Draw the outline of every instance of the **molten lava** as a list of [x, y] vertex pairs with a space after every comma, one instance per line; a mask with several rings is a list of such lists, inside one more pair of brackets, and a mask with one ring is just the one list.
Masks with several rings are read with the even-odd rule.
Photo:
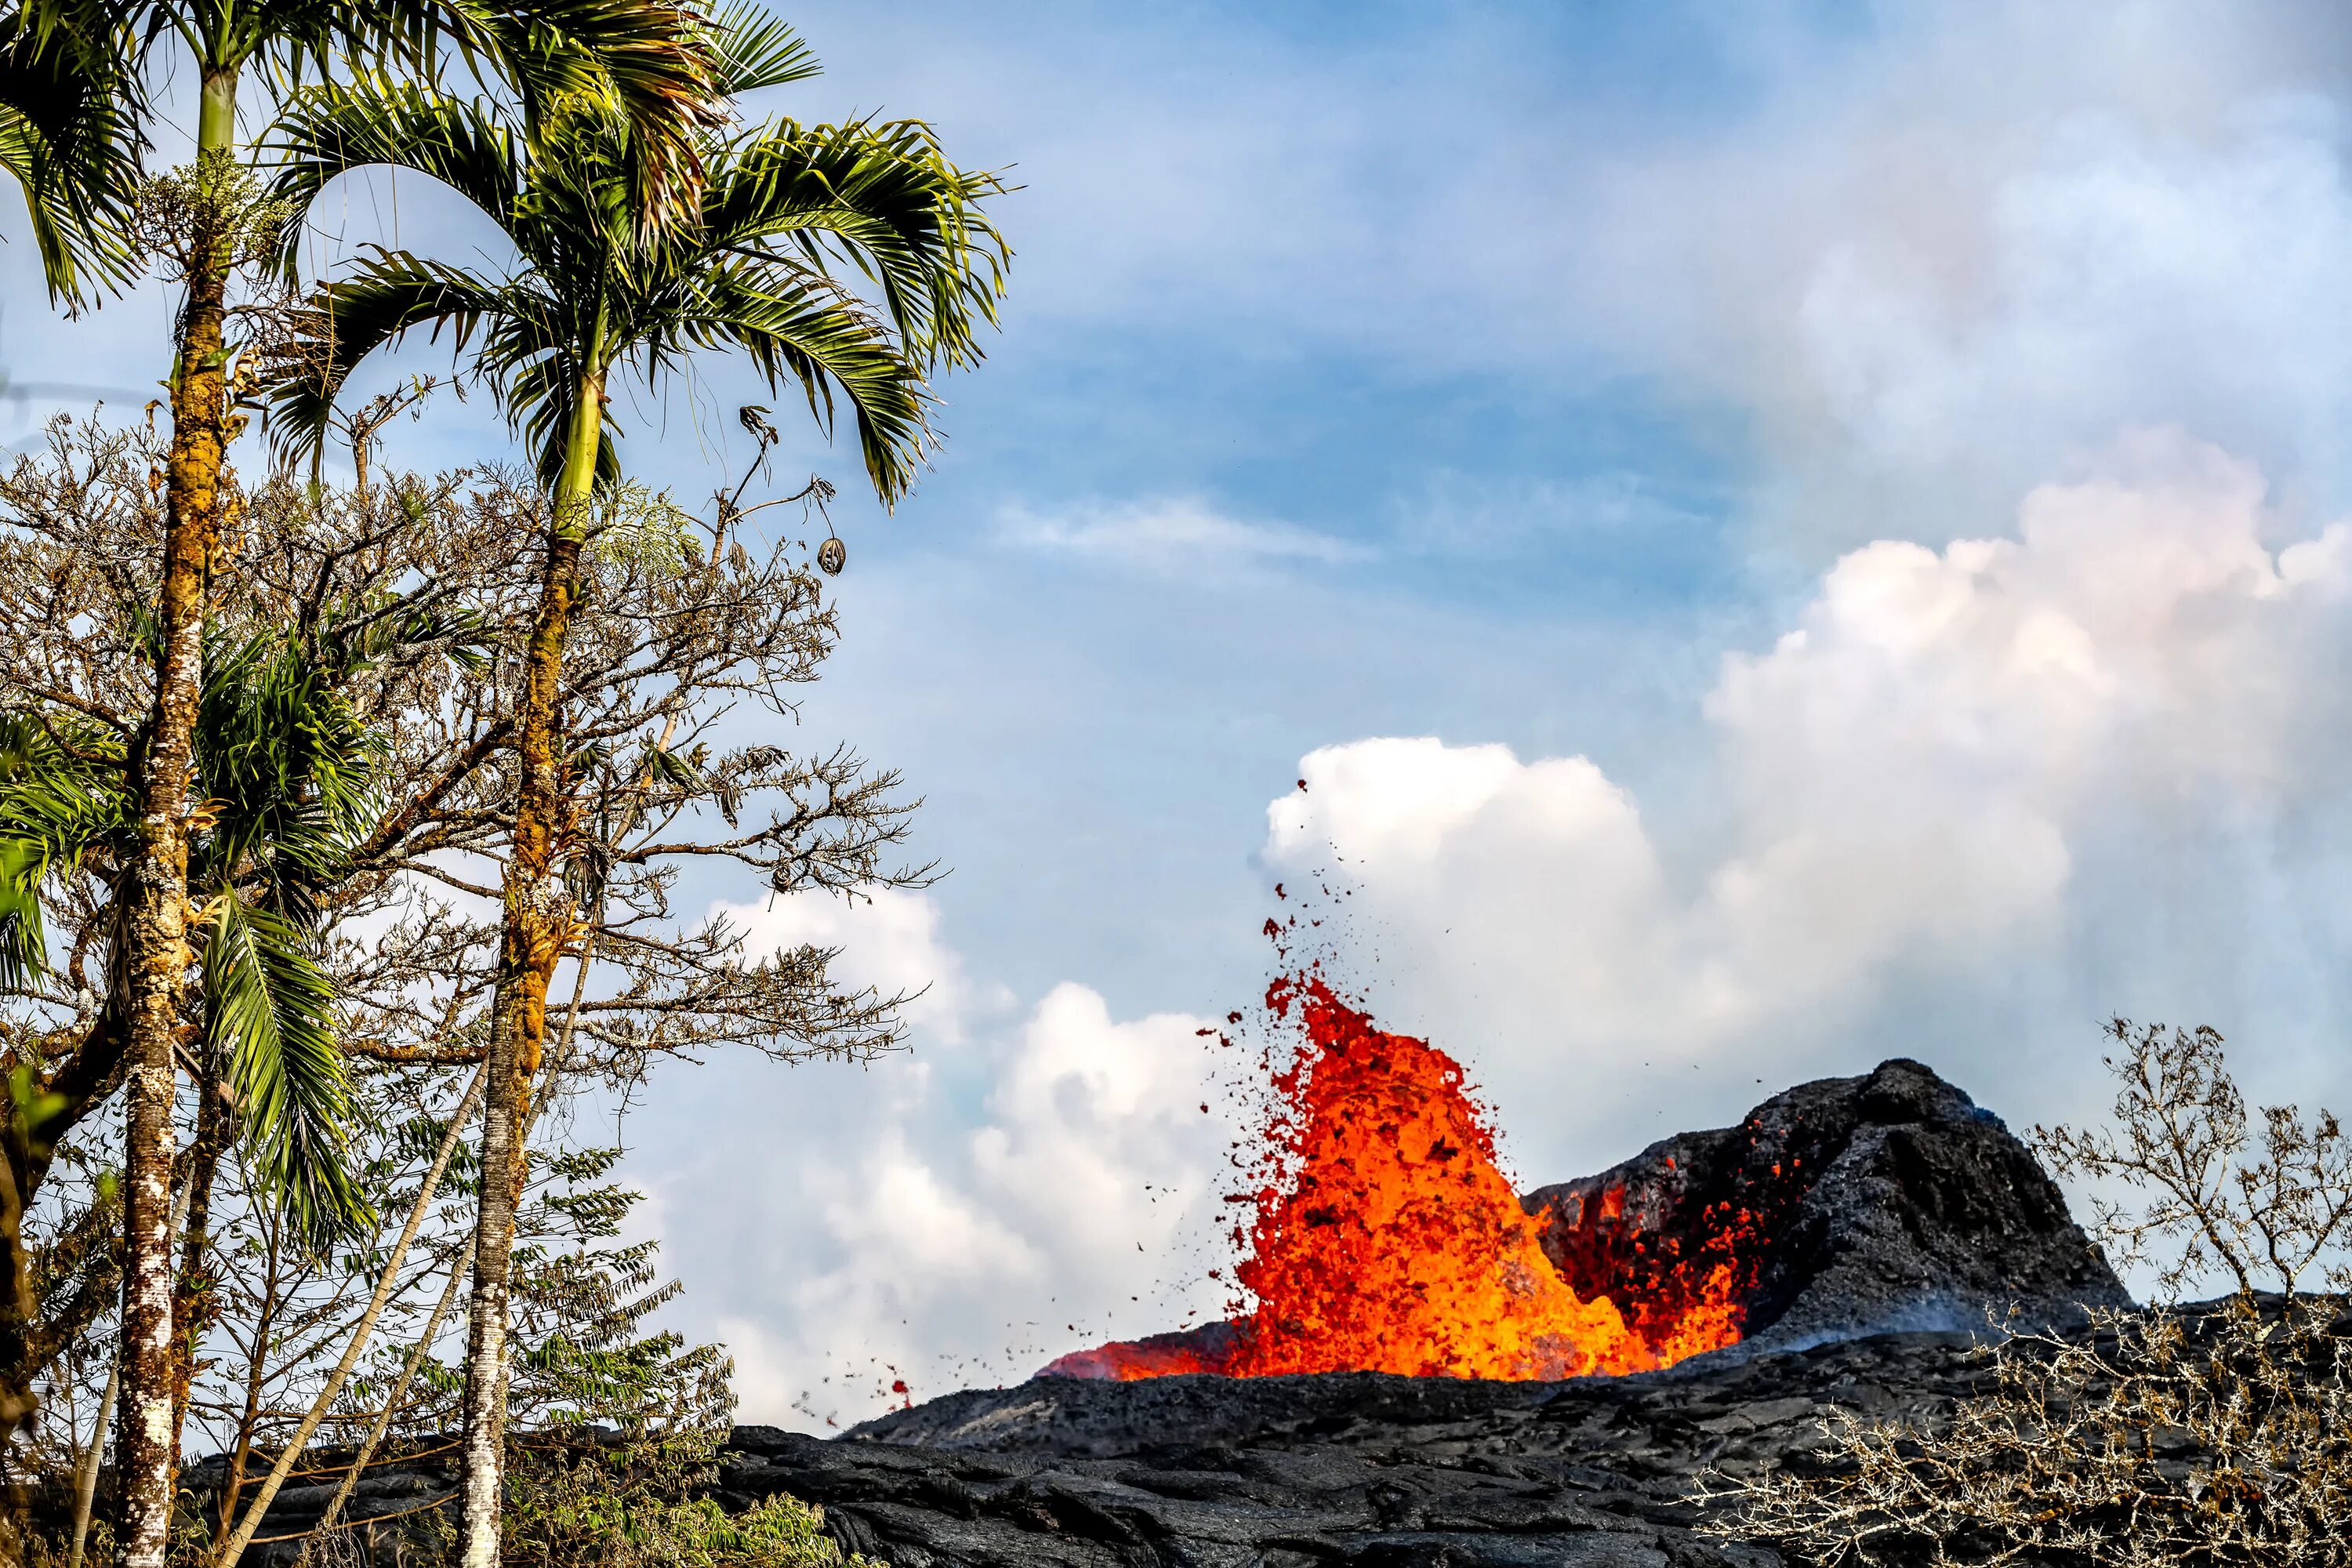
[[1274, 1016], [1303, 1025], [1304, 1048], [1274, 1077], [1275, 1110], [1249, 1171], [1257, 1189], [1227, 1199], [1250, 1205], [1250, 1222], [1233, 1234], [1248, 1254], [1235, 1272], [1248, 1294], [1229, 1331], [1110, 1345], [1066, 1358], [1049, 1371], [1127, 1379], [1196, 1371], [1245, 1376], [1346, 1370], [1518, 1380], [1646, 1371], [1738, 1341], [1742, 1274], [1728, 1237], [1687, 1258], [1650, 1257], [1638, 1300], [1580, 1299], [1543, 1252], [1540, 1230], [1497, 1165], [1491, 1130], [1464, 1089], [1461, 1067], [1424, 1041], [1383, 1031], [1311, 975], [1277, 981], [1265, 998]]

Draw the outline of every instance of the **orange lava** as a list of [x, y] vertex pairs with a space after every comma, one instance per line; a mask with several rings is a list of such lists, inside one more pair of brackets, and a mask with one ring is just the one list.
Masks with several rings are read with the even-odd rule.
[[1646, 1301], [1580, 1300], [1543, 1253], [1537, 1225], [1497, 1165], [1491, 1130], [1464, 1089], [1462, 1068], [1426, 1041], [1382, 1031], [1313, 975], [1277, 981], [1265, 998], [1273, 1015], [1302, 1023], [1307, 1046], [1274, 1080], [1277, 1109], [1252, 1169], [1258, 1190], [1227, 1200], [1252, 1205], [1237, 1280], [1249, 1293], [1228, 1342], [1192, 1349], [1173, 1337], [1084, 1353], [1097, 1375], [1136, 1378], [1193, 1371], [1247, 1376], [1348, 1370], [1524, 1381], [1651, 1370], [1739, 1340], [1736, 1265], [1713, 1249]]

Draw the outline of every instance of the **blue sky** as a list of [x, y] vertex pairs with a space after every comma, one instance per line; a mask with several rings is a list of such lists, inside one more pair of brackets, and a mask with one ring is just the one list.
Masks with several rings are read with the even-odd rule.
[[[987, 364], [949, 385], [939, 464], [895, 518], [855, 500], [851, 461], [796, 431], [778, 468], [842, 483], [844, 647], [802, 714], [807, 742], [851, 741], [928, 797], [919, 847], [954, 868], [931, 894], [866, 910], [761, 909], [761, 940], [835, 939], [856, 973], [928, 986], [909, 1058], [869, 1071], [722, 1063], [661, 1083], [629, 1126], [691, 1331], [729, 1338], [752, 1419], [860, 1415], [884, 1365], [931, 1394], [963, 1377], [1017, 1375], [1092, 1333], [1145, 1331], [1200, 1309], [1222, 1123], [1186, 1113], [1216, 1079], [1191, 1031], [1261, 988], [1271, 882], [1344, 858], [1362, 892], [1346, 940], [1376, 1010], [1454, 1050], [1489, 1087], [1514, 1164], [1532, 1184], [1601, 1166], [1678, 1127], [1723, 1121], [1793, 1079], [1918, 1054], [2020, 1123], [2096, 1109], [2096, 1022], [2113, 1011], [2219, 1025], [2260, 1092], [2340, 1100], [2347, 1076], [2343, 655], [2352, 629], [2346, 427], [2352, 406], [2352, 213], [2342, 20], [2316, 5], [805, 5], [792, 12], [829, 72], [761, 108], [819, 120], [867, 110], [928, 117], [961, 161], [1008, 170], [1013, 288]], [[161, 367], [159, 296], [70, 325], [44, 318], [19, 239], [0, 358], [16, 377], [146, 385]], [[723, 362], [634, 416], [624, 456], [646, 479], [699, 497], [743, 458], [732, 407], [766, 396]], [[349, 235], [497, 256], [491, 232], [417, 184], [374, 181], [328, 204]], [[479, 405], [403, 429], [394, 458], [423, 467], [484, 456]]]

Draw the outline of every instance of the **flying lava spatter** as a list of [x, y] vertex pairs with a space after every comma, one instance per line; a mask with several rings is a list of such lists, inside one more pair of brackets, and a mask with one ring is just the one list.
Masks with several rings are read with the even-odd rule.
[[1234, 1273], [1244, 1292], [1215, 1331], [1107, 1346], [1066, 1358], [1053, 1370], [1127, 1379], [1193, 1372], [1250, 1376], [1346, 1370], [1519, 1381], [1647, 1371], [1738, 1341], [1740, 1269], [1727, 1244], [1675, 1268], [1670, 1289], [1641, 1300], [1580, 1300], [1544, 1254], [1539, 1227], [1498, 1165], [1492, 1132], [1452, 1058], [1422, 1039], [1384, 1032], [1311, 971], [1277, 979], [1265, 994], [1267, 1013], [1304, 1037], [1295, 1058], [1273, 1070], [1269, 1122], [1241, 1163], [1250, 1190], [1227, 1195], [1249, 1215], [1232, 1233], [1244, 1256]]

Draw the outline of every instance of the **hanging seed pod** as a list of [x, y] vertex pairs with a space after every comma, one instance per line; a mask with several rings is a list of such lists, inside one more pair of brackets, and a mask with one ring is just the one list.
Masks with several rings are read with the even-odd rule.
[[816, 557], [818, 565], [828, 575], [838, 575], [845, 567], [846, 554], [845, 544], [836, 536], [830, 536], [819, 545]]

